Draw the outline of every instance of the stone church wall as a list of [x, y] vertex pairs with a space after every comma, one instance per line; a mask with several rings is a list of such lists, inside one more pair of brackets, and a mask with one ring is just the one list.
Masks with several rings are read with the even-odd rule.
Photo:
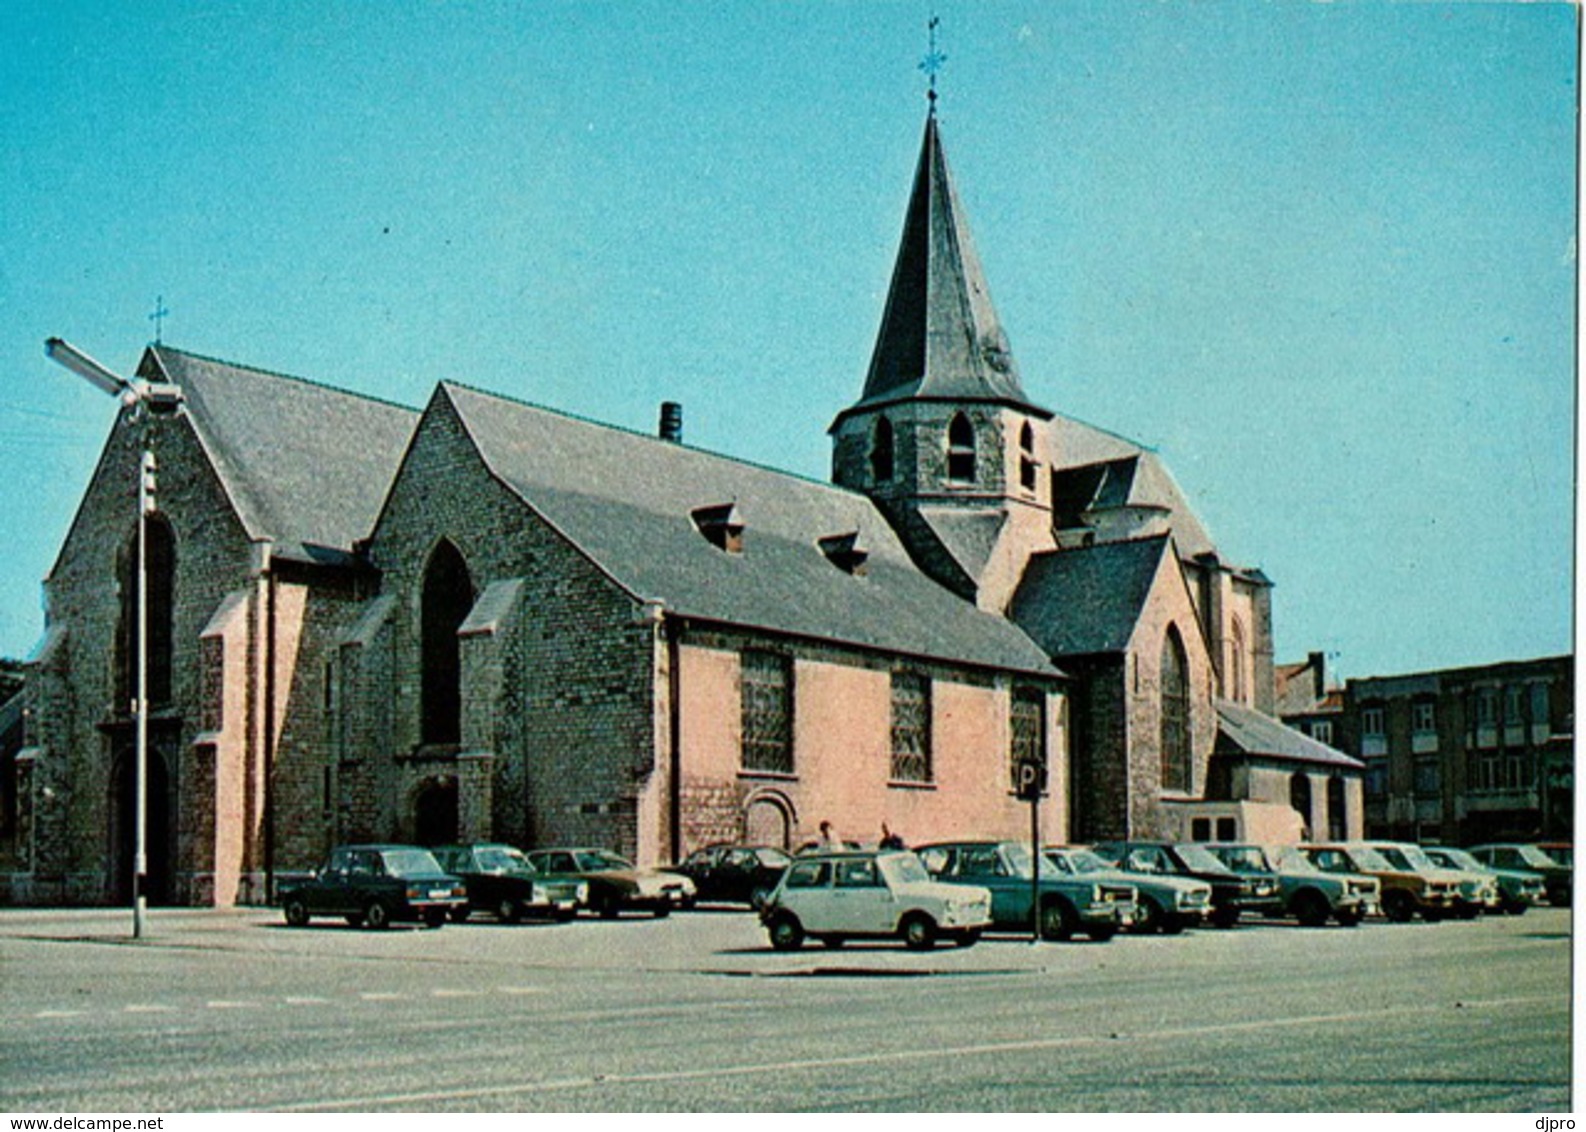
[[573, 843], [603, 846], [653, 861], [657, 848], [640, 842], [640, 826], [655, 828], [655, 815], [640, 816], [640, 808], [657, 805], [652, 777], [657, 772], [654, 703], [656, 626], [638, 603], [485, 469], [455, 413], [440, 393], [417, 433], [371, 545], [371, 557], [382, 572], [382, 592], [395, 600], [391, 621], [391, 738], [387, 750], [358, 750], [357, 759], [389, 760], [396, 769], [397, 787], [382, 803], [384, 820], [393, 833], [410, 837], [413, 817], [407, 809], [414, 782], [427, 775], [455, 773], [455, 751], [427, 751], [420, 740], [420, 596], [428, 558], [441, 539], [450, 539], [467, 565], [476, 600], [491, 582], [523, 578], [526, 607], [501, 649], [500, 703], [490, 706], [464, 696], [464, 712], [490, 711], [495, 719], [493, 836], [526, 847]]

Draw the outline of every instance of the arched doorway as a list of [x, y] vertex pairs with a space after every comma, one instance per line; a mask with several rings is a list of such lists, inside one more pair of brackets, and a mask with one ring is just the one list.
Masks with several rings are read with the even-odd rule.
[[414, 794], [413, 811], [414, 839], [418, 845], [430, 847], [452, 843], [457, 840], [459, 827], [458, 784], [454, 776], [435, 776], [425, 781]]
[[1299, 813], [1303, 823], [1304, 835], [1308, 838], [1314, 835], [1315, 826], [1313, 820], [1311, 783], [1309, 775], [1302, 771], [1292, 774], [1290, 781], [1290, 806]]
[[787, 801], [778, 795], [764, 794], [750, 800], [745, 811], [745, 840], [748, 844], [765, 845], [786, 849], [791, 848], [791, 837], [793, 825], [791, 809]]
[[[169, 903], [172, 897], [171, 856], [172, 807], [167, 763], [161, 752], [151, 744], [147, 753], [145, 852], [146, 862], [146, 880], [143, 893], [147, 903], [154, 905]], [[111, 899], [117, 903], [128, 903], [132, 900], [136, 834], [136, 760], [134, 747], [128, 746], [119, 751], [113, 763], [110, 786], [111, 842]]]

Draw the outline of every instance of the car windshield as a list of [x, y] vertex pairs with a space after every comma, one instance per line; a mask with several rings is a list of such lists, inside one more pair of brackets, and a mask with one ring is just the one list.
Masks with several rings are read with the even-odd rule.
[[[1015, 876], [1027, 879], [1031, 878], [1030, 853], [1028, 847], [1020, 843], [1007, 843], [1004, 848], [1007, 861]], [[1043, 854], [1039, 859], [1040, 875], [1044, 877], [1060, 877], [1064, 871]]]
[[1076, 873], [1113, 872], [1115, 867], [1090, 850], [1068, 850], [1062, 852], [1061, 856], [1073, 869]]
[[627, 870], [635, 868], [632, 863], [615, 854], [600, 850], [587, 850], [573, 853], [578, 871], [589, 872], [612, 870]]
[[1446, 847], [1441, 847], [1426, 852], [1434, 863], [1445, 867], [1480, 872], [1487, 872], [1487, 867], [1481, 864], [1463, 850]]
[[1523, 851], [1524, 859], [1531, 863], [1539, 865], [1546, 865], [1556, 863], [1565, 867], [1572, 867], [1572, 846], [1551, 846], [1544, 850], [1540, 847], [1526, 846]]
[[432, 853], [427, 850], [414, 848], [384, 851], [381, 856], [387, 875], [394, 876], [429, 875], [443, 874], [442, 870]]
[[1228, 872], [1229, 868], [1212, 853], [1201, 845], [1193, 844], [1184, 844], [1176, 847], [1177, 855], [1187, 867], [1195, 871]]
[[[1380, 853], [1374, 849], [1367, 847], [1356, 847], [1350, 851], [1355, 867], [1369, 871], [1395, 871], [1395, 866]], [[1347, 871], [1343, 868], [1334, 868], [1327, 865], [1322, 866], [1330, 871]], [[1345, 866], [1349, 864], [1348, 859], [1339, 855]]]
[[1253, 873], [1270, 871], [1260, 848], [1253, 846], [1221, 846], [1213, 854], [1234, 871], [1244, 873]]
[[1384, 846], [1380, 852], [1389, 862], [1402, 869], [1417, 871], [1435, 870], [1438, 866], [1433, 863], [1418, 846], [1411, 844]]
[[[1328, 871], [1311, 860], [1301, 851], [1293, 847], [1282, 847], [1269, 850], [1269, 858], [1276, 869], [1288, 872], [1313, 872]], [[1342, 862], [1340, 867], [1331, 871], [1348, 871], [1347, 862]]]
[[477, 849], [475, 855], [479, 867], [486, 871], [500, 871], [530, 873], [535, 871], [533, 866], [521, 851], [507, 846], [490, 846]]
[[913, 853], [899, 853], [878, 858], [884, 875], [894, 883], [915, 884], [929, 882], [931, 878], [918, 858]]

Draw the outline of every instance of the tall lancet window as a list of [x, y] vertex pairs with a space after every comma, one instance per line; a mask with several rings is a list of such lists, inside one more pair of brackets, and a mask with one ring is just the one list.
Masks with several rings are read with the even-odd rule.
[[443, 539], [431, 554], [422, 585], [421, 608], [421, 742], [437, 744], [459, 743], [461, 738], [461, 677], [460, 650], [457, 632], [473, 604], [473, 593], [469, 573], [461, 554], [451, 542]]
[[947, 455], [947, 478], [952, 481], [972, 484], [976, 478], [976, 438], [973, 424], [965, 414], [957, 413], [949, 424]]
[[877, 483], [883, 483], [893, 480], [895, 467], [894, 448], [894, 430], [888, 419], [882, 416], [877, 422], [873, 435], [870, 459], [873, 481]]
[[1192, 788], [1188, 665], [1184, 647], [1176, 627], [1170, 625], [1163, 645], [1160, 667], [1160, 701], [1161, 790], [1165, 792], [1188, 793]]
[[[173, 651], [173, 608], [176, 555], [174, 535], [168, 523], [161, 516], [151, 515], [145, 519], [147, 566], [146, 575], [148, 647], [147, 660], [148, 697], [152, 705], [169, 703], [172, 693]], [[123, 557], [120, 622], [117, 638], [117, 697], [119, 705], [130, 706], [137, 693], [137, 669], [139, 650], [137, 606], [138, 539], [135, 532]]]

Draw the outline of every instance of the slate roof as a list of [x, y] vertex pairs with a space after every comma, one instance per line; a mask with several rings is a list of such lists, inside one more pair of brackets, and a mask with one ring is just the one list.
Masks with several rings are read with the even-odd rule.
[[1166, 534], [1150, 538], [1098, 544], [1087, 547], [1049, 552], [1032, 557], [1010, 606], [1009, 616], [1054, 658], [1125, 651], [1165, 555], [1169, 554], [1170, 540]]
[[1179, 552], [1188, 559], [1217, 550], [1214, 542], [1160, 457], [1149, 449], [1117, 435], [1060, 414], [1051, 421], [1057, 456], [1054, 469], [1054, 503], [1062, 519], [1087, 510], [1103, 510], [1127, 506], [1164, 509]]
[[[447, 382], [441, 387], [489, 469], [619, 584], [641, 599], [656, 600], [681, 615], [976, 666], [1059, 675], [1044, 653], [1014, 625], [950, 594], [917, 570], [885, 518], [867, 498], [854, 492], [628, 431], [594, 423]], [[694, 510], [734, 503], [745, 525], [742, 554], [728, 553], [706, 540], [691, 517]], [[820, 549], [819, 539], [856, 531], [869, 554], [864, 575], [857, 576], [835, 566]]]
[[155, 345], [148, 349], [139, 368], [140, 377], [176, 383], [183, 389], [187, 413], [250, 537], [274, 541], [274, 554], [310, 561], [337, 560], [352, 552], [355, 542], [369, 536], [419, 415], [414, 409], [307, 381]]
[[932, 113], [927, 120], [898, 254], [879, 333], [861, 399], [838, 416], [902, 400], [919, 398], [1011, 404], [1044, 418], [1052, 414], [1028, 401], [1009, 344], [998, 318], [940, 140], [936, 118]]
[[1256, 710], [1231, 701], [1219, 700], [1216, 704], [1219, 727], [1217, 751], [1220, 755], [1233, 753], [1282, 761], [1321, 765], [1360, 771], [1365, 766], [1361, 761], [1316, 740]]

